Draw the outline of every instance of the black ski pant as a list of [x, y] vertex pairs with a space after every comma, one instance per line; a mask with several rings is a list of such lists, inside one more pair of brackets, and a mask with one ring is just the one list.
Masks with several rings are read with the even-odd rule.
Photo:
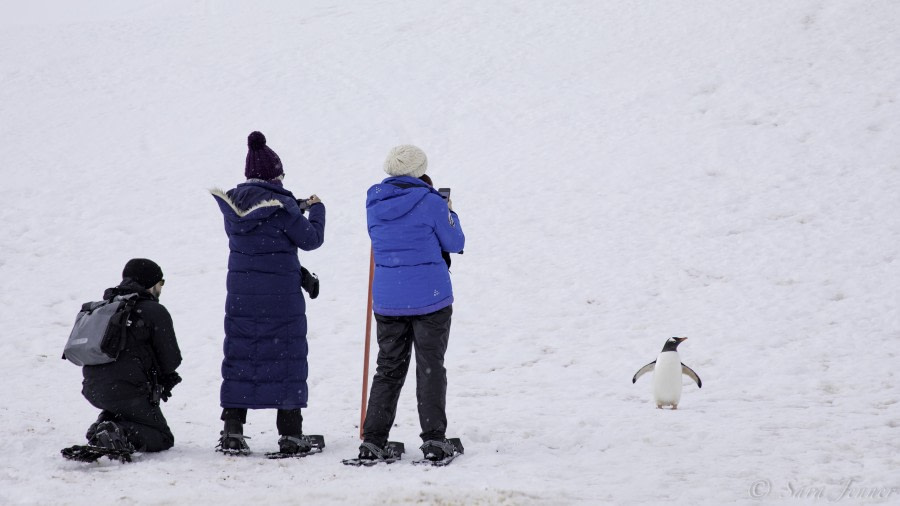
[[365, 441], [384, 447], [395, 418], [398, 401], [409, 367], [412, 351], [415, 347], [416, 373], [416, 392], [422, 441], [445, 439], [447, 423], [445, 407], [446, 401], [447, 380], [444, 358], [448, 343], [452, 311], [452, 305], [432, 313], [412, 316], [387, 316], [375, 314], [379, 349], [376, 371], [371, 388], [363, 431]]
[[134, 446], [135, 450], [142, 452], [157, 452], [170, 449], [174, 444], [174, 437], [159, 406], [151, 403], [149, 397], [145, 395], [140, 397], [117, 400], [97, 399], [88, 398], [89, 402], [96, 407], [102, 410], [96, 422], [89, 427], [86, 436], [88, 440], [92, 439], [100, 422], [112, 421], [122, 428], [126, 435], [127, 440]]
[[[276, 425], [279, 435], [284, 435], [298, 437], [302, 435], [302, 419], [301, 409], [278, 409], [276, 417]], [[242, 427], [246, 422], [247, 412], [247, 408], [223, 408], [221, 418], [225, 423], [225, 431], [232, 434], [236, 433], [243, 434]]]

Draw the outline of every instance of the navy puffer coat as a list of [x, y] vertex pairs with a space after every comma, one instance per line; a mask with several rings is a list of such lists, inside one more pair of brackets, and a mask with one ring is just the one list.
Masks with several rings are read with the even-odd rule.
[[308, 399], [307, 382], [308, 377], [305, 302], [302, 290], [298, 248], [307, 251], [318, 248], [324, 241], [325, 207], [321, 203], [310, 206], [308, 220], [301, 212], [293, 195], [278, 184], [252, 180], [226, 192], [216, 190], [212, 192], [224, 216], [225, 230], [228, 236], [230, 253], [228, 265], [224, 352], [222, 368], [223, 382], [220, 395], [222, 408], [270, 408], [289, 409], [306, 408]]

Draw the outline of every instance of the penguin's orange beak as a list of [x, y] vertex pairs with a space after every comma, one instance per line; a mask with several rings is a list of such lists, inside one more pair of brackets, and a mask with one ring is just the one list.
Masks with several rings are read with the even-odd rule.
[[676, 341], [680, 343], [681, 342], [688, 339], [687, 337], [675, 337]]

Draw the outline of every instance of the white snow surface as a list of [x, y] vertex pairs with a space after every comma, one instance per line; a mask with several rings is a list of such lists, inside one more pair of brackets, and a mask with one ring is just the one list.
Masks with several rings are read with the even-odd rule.
[[[900, 2], [890, 1], [460, 1], [74, 2], [3, 2], [0, 29], [0, 135], [3, 196], [0, 256], [1, 504], [720, 504], [837, 502], [865, 504], [900, 502], [900, 314]], [[464, 441], [467, 453], [445, 469], [411, 466], [419, 442], [413, 374], [405, 387], [392, 437], [410, 450], [399, 464], [358, 469], [339, 463], [357, 453], [369, 250], [364, 203], [366, 189], [383, 178], [382, 162], [390, 147], [408, 142], [425, 150], [436, 186], [448, 186], [468, 239], [464, 255], [453, 256], [454, 318], [447, 358], [449, 432]], [[251, 411], [246, 431], [256, 455], [234, 459], [212, 452], [218, 437], [227, 242], [210, 187], [230, 188], [243, 181], [246, 135], [260, 129], [284, 162], [287, 187], [300, 196], [319, 194], [329, 212], [324, 246], [299, 258], [321, 278], [322, 294], [308, 304], [311, 394], [303, 428], [326, 436], [326, 452], [305, 459], [270, 461], [260, 455], [276, 448], [275, 411]], [[161, 264], [167, 281], [161, 300], [172, 314], [183, 353], [182, 383], [163, 407], [177, 440], [170, 452], [139, 455], [133, 464], [65, 462], [58, 449], [78, 443], [98, 412], [80, 396], [80, 370], [59, 357], [79, 306], [117, 283], [126, 260], [149, 257]], [[704, 380], [701, 390], [687, 378], [678, 411], [655, 409], [649, 376], [631, 384], [633, 372], [655, 358], [669, 336], [689, 336], [679, 354]]]

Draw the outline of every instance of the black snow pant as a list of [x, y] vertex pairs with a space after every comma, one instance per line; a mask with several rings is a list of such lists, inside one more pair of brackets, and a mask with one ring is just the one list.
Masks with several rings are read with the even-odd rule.
[[[302, 419], [301, 409], [277, 409], [276, 424], [279, 435], [284, 435], [298, 437], [302, 435]], [[221, 418], [225, 423], [225, 431], [234, 434], [234, 433], [243, 434], [242, 426], [246, 423], [247, 412], [247, 408], [223, 408]]]
[[447, 383], [444, 355], [447, 350], [452, 311], [452, 305], [432, 313], [412, 316], [387, 316], [375, 314], [379, 349], [376, 373], [373, 380], [363, 429], [364, 441], [383, 447], [387, 440], [395, 418], [398, 401], [409, 367], [412, 349], [415, 348], [416, 370], [416, 392], [422, 441], [445, 439], [447, 420], [445, 411]]
[[115, 422], [125, 432], [127, 440], [133, 445], [136, 451], [145, 452], [157, 452], [170, 449], [174, 444], [174, 437], [159, 406], [151, 403], [147, 395], [139, 397], [118, 400], [94, 399], [88, 399], [91, 404], [102, 410], [96, 422], [89, 427], [86, 436], [88, 440], [92, 439], [100, 422], [109, 421]]

